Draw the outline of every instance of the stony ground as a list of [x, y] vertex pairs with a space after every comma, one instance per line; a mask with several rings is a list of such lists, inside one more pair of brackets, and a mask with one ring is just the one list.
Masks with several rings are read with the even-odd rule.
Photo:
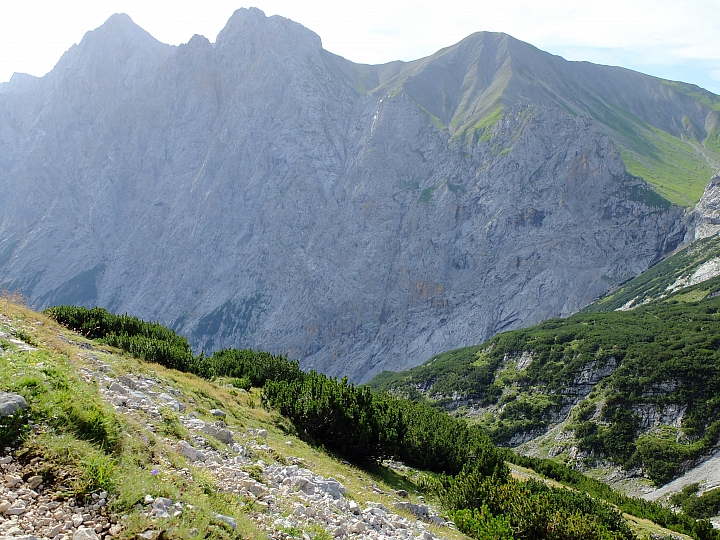
[[[227, 425], [225, 410], [211, 409], [212, 420], [203, 420], [191, 411], [194, 400], [169, 383], [137, 373], [124, 373], [98, 357], [91, 349], [80, 353], [84, 367], [78, 368], [85, 381], [97, 383], [101, 396], [120, 413], [129, 417], [158, 437], [155, 426], [161, 421], [165, 410], [173, 411], [183, 428], [184, 438], [160, 437], [165, 447], [184, 456], [190, 466], [175, 469], [167, 459], [161, 473], [183, 475], [189, 479], [199, 470], [211, 476], [217, 490], [238, 496], [255, 525], [271, 539], [301, 538], [406, 539], [431, 540], [438, 538], [430, 529], [451, 527], [420, 499], [413, 503], [403, 489], [390, 494], [374, 485], [368, 491], [385, 495], [385, 504], [368, 500], [355, 500], [339, 480], [317, 474], [299, 457], [280, 457], [268, 444], [268, 430]], [[105, 492], [94, 493], [86, 503], [60, 497], [38, 472], [44, 470], [41, 457], [22, 464], [13, 448], [5, 448], [0, 459], [3, 474], [0, 489], [0, 540], [8, 538], [31, 540], [94, 540], [124, 536], [124, 516], [113, 515], [109, 510], [112, 496]], [[143, 514], [158, 525], [142, 534], [144, 540], [155, 540], [174, 518], [193, 510], [190, 504], [148, 494], [144, 500]], [[233, 517], [218, 514], [214, 518], [232, 530], [238, 525]], [[285, 456], [295, 443], [289, 437], [284, 443]], [[18, 343], [25, 350], [32, 350], [28, 345]]]

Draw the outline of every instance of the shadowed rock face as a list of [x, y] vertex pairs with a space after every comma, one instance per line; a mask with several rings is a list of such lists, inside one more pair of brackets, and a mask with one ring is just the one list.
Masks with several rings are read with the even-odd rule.
[[[546, 54], [503, 35], [473, 36], [486, 53], [492, 44], [511, 49], [499, 65], [488, 66], [476, 47], [464, 52], [456, 46], [421, 62], [358, 66], [322, 50], [319, 37], [296, 23], [252, 9], [236, 11], [214, 45], [199, 35], [177, 48], [161, 44], [120, 14], [69, 50], [51, 73], [41, 79], [17, 77], [0, 88], [0, 286], [21, 289], [38, 307], [61, 303], [95, 304], [171, 325], [207, 351], [227, 346], [260, 348], [300, 358], [302, 366], [363, 381], [384, 369], [405, 369], [442, 350], [478, 343], [497, 332], [572, 313], [612, 286], [642, 271], [683, 239], [682, 211], [655, 196], [642, 180], [628, 175], [605, 126], [579, 110], [573, 111], [507, 83], [502, 118], [474, 130], [471, 124], [498, 105], [483, 88], [508, 82], [507, 63], [521, 64]], [[458, 89], [443, 112], [442, 95], [453, 83]], [[456, 80], [463, 69], [473, 72], [472, 84]]]

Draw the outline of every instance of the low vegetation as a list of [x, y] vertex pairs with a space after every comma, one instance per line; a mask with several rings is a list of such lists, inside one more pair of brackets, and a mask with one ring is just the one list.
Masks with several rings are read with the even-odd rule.
[[[428, 471], [420, 484], [442, 504], [459, 529], [474, 538], [590, 538], [605, 539], [634, 538], [633, 533], [614, 505], [621, 499], [612, 500], [613, 491], [585, 493], [583, 476], [559, 464], [533, 463], [574, 489], [551, 487], [536, 481], [520, 481], [510, 477], [503, 460], [523, 460], [519, 456], [494, 448], [480, 428], [422, 403], [416, 403], [384, 393], [371, 393], [367, 387], [356, 387], [345, 380], [338, 380], [313, 372], [304, 374], [292, 360], [251, 351], [226, 350], [209, 357], [194, 357], [188, 369], [206, 377], [263, 384], [262, 401], [266, 406], [277, 410], [290, 421], [296, 433], [310, 443], [364, 467], [373, 468], [378, 460], [389, 456]], [[658, 504], [634, 502], [639, 517], [661, 516], [669, 527], [697, 538], [717, 538], [707, 523], [686, 518], [669, 519]], [[95, 329], [98, 343], [130, 344], [132, 339], [119, 340], [102, 333], [83, 308], [65, 307], [47, 311], [63, 321], [81, 321]], [[124, 450], [105, 441], [101, 435], [84, 436], [117, 467]], [[123, 328], [134, 328], [139, 335], [146, 336], [153, 324], [137, 320]], [[96, 311], [98, 321], [104, 321], [107, 329], [116, 328], [113, 318], [106, 312]], [[178, 338], [169, 331], [148, 339], [179, 344]], [[164, 429], [172, 430], [174, 423], [169, 414]], [[175, 365], [179, 359], [172, 356], [161, 361]], [[177, 347], [178, 358], [185, 358], [184, 347]], [[626, 497], [623, 504], [632, 505]]]

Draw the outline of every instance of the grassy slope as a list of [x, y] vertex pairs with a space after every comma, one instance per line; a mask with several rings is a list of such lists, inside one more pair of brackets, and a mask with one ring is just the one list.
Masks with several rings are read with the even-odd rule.
[[[131, 373], [162, 381], [187, 397], [188, 411], [200, 418], [211, 419], [209, 409], [222, 408], [228, 415], [225, 422], [232, 428], [266, 428], [269, 433], [266, 443], [270, 448], [263, 460], [269, 462], [299, 458], [317, 474], [340, 479], [349, 491], [349, 497], [360, 502], [371, 500], [391, 507], [395, 489], [406, 489], [414, 500], [423, 474], [413, 470], [380, 467], [370, 472], [349, 466], [294, 437], [285, 421], [274, 413], [258, 407], [259, 392], [239, 393], [220, 380], [212, 382], [132, 358], [111, 347], [96, 344], [61, 328], [47, 317], [3, 299], [0, 309], [0, 330], [32, 345], [36, 351], [22, 351], [16, 344], [3, 340], [0, 367], [1, 390], [22, 393], [29, 401], [32, 431], [26, 432], [19, 449], [14, 434], [0, 428], [0, 436], [11, 437], [26, 462], [36, 455], [43, 455], [45, 470], [39, 472], [47, 478], [54, 478], [56, 497], [82, 497], [99, 490], [110, 491], [110, 512], [117, 516], [125, 515], [122, 538], [130, 538], [147, 529], [157, 529], [157, 523], [143, 514], [143, 508], [137, 504], [147, 494], [181, 500], [187, 507], [182, 516], [164, 521], [161, 525], [169, 538], [266, 538], [251, 516], [258, 510], [253, 505], [230, 494], [218, 492], [207, 472], [194, 467], [173, 450], [173, 440], [190, 437], [171, 411], [165, 411], [160, 420], [147, 422], [132, 415], [121, 415], [101, 400], [97, 384], [86, 381], [82, 371], [104, 364], [116, 375]], [[626, 514], [629, 523], [641, 539], [653, 534], [670, 535], [669, 531], [647, 521]], [[218, 512], [238, 520], [238, 529], [233, 533], [213, 519]], [[468, 538], [453, 529], [430, 527], [436, 535], [459, 540]], [[517, 477], [543, 478], [532, 471], [513, 466]], [[313, 532], [316, 539], [324, 539], [326, 533], [319, 529]], [[184, 466], [189, 474], [177, 474]], [[188, 503], [195, 507], [187, 512]]]
[[[696, 140], [685, 135], [678, 137], [646, 122], [620, 107], [588, 93], [584, 111], [602, 124], [619, 149], [628, 170], [631, 174], [644, 178], [662, 197], [679, 206], [690, 206], [699, 200], [708, 181], [720, 167], [720, 137], [718, 126], [710, 127], [706, 138]], [[502, 98], [511, 77], [511, 70], [507, 69], [499, 72], [490, 87], [481, 92], [476, 89], [482, 85], [473, 79], [472, 67], [464, 79], [465, 93], [452, 114], [452, 119], [446, 127], [441, 120], [416, 103], [429, 116], [436, 127], [449, 130], [455, 140], [463, 140], [470, 145], [490, 135], [489, 128], [502, 118]], [[691, 98], [708, 111], [720, 111], [720, 97], [692, 86], [668, 81], [659, 81], [677, 93]], [[704, 128], [685, 125], [687, 133], [704, 133]], [[393, 90], [393, 96], [402, 90], [401, 85]], [[693, 123], [684, 117], [682, 123]]]
[[710, 260], [720, 256], [720, 237], [714, 236], [696, 242], [661, 262], [606, 296], [583, 309], [584, 313], [615, 310], [629, 302], [635, 300], [635, 306], [647, 301], [658, 300], [666, 291], [667, 287], [674, 283], [677, 279], [691, 275], [697, 267]]
[[[52, 488], [58, 498], [83, 497], [100, 490], [110, 491], [110, 513], [126, 516], [122, 538], [130, 538], [147, 529], [158, 529], [157, 521], [143, 515], [143, 507], [138, 506], [146, 494], [168, 497], [196, 507], [193, 511], [163, 522], [161, 526], [169, 538], [268, 538], [251, 517], [258, 509], [238, 496], [219, 492], [207, 472], [194, 467], [173, 448], [173, 441], [190, 436], [171, 411], [165, 411], [162, 420], [140, 420], [132, 415], [122, 415], [101, 400], [97, 385], [86, 381], [81, 373], [84, 368], [97, 369], [98, 362], [108, 365], [115, 375], [130, 373], [161, 380], [188, 397], [188, 411], [205, 420], [211, 420], [210, 408], [220, 408], [227, 413], [226, 423], [233, 429], [266, 429], [270, 436], [264, 441], [272, 450], [261, 458], [267, 463], [299, 458], [317, 474], [338, 479], [349, 489], [349, 497], [359, 502], [374, 501], [391, 508], [395, 490], [404, 489], [410, 492], [411, 501], [416, 503], [418, 471], [399, 472], [383, 467], [367, 471], [350, 466], [307, 444], [288, 432], [290, 425], [275, 413], [261, 408], [259, 388], [245, 394], [229, 388], [224, 380], [213, 382], [133, 358], [112, 347], [96, 344], [62, 328], [48, 317], [4, 299], [0, 305], [0, 330], [34, 346], [38, 350], [26, 352], [7, 339], [0, 341], [0, 390], [17, 392], [25, 396], [30, 406], [30, 422], [35, 426], [17, 448], [17, 432], [0, 427], [1, 444], [15, 446], [26, 462], [36, 455], [44, 456], [45, 469], [38, 472], [45, 477], [56, 478]], [[460, 540], [468, 538], [455, 530], [429, 526], [434, 533], [444, 538]], [[230, 531], [213, 517], [218, 513], [234, 517], [239, 524], [236, 532]], [[330, 540], [331, 536], [319, 529], [312, 531], [316, 539]], [[188, 467], [189, 477], [177, 472]]]

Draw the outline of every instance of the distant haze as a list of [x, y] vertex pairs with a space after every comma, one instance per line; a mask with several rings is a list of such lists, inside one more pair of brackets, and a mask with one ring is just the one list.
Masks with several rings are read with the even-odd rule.
[[424, 0], [367, 1], [363, 2], [259, 0], [250, 3], [225, 0], [208, 0], [204, 2], [129, 0], [81, 0], [61, 2], [54, 0], [26, 0], [26, 2], [0, 2], [0, 82], [9, 80], [13, 72], [23, 72], [38, 76], [46, 74], [71, 45], [80, 41], [84, 33], [99, 26], [113, 13], [127, 13], [138, 24], [162, 42], [175, 45], [187, 42], [196, 33], [213, 40], [235, 9], [255, 5], [269, 15], [278, 14], [298, 22], [322, 36], [324, 48], [355, 62], [375, 64], [396, 60], [410, 60], [429, 55], [475, 31], [501, 31], [570, 60], [585, 60], [601, 64], [618, 65], [660, 77], [693, 83], [720, 94], [720, 51], [715, 34], [720, 26], [720, 0], [631, 0], [587, 3], [565, 0], [508, 0], [501, 2], [454, 0], [435, 2]]

